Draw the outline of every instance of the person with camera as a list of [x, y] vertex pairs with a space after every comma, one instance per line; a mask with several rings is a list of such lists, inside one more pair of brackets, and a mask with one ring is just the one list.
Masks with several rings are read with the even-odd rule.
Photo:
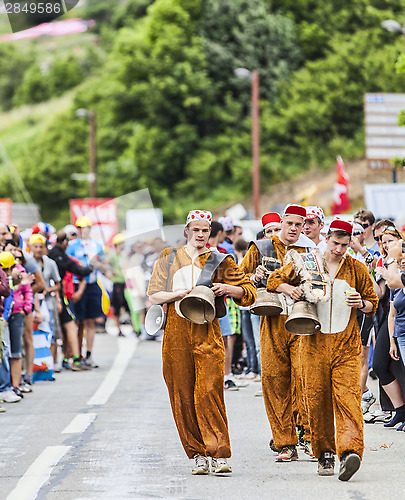
[[405, 242], [401, 239], [399, 239], [390, 243], [387, 252], [388, 258], [385, 264], [387, 268], [387, 284], [390, 289], [405, 288], [405, 274], [400, 272], [400, 263], [405, 257]]
[[402, 258], [402, 248], [404, 241], [401, 233], [395, 226], [391, 225], [384, 228], [380, 235], [385, 265], [376, 267], [376, 272], [385, 278], [387, 285], [391, 290], [387, 326], [384, 332], [380, 331], [377, 337], [376, 347], [374, 355], [373, 366], [375, 372], [379, 378], [381, 386], [389, 398], [395, 413], [392, 419], [384, 424], [385, 427], [393, 427], [399, 423], [405, 422], [405, 410], [403, 385], [404, 373], [398, 354], [396, 337], [401, 338], [405, 333], [401, 321], [402, 313], [400, 312], [397, 319], [398, 310], [402, 310], [401, 299], [403, 294], [400, 289], [404, 287], [400, 273], [399, 262]]
[[[388, 230], [382, 237], [382, 242], [386, 241], [387, 260], [385, 261], [387, 284], [391, 290], [390, 299], [390, 306], [388, 318], [389, 346], [389, 354], [394, 361], [400, 361], [402, 358], [402, 364], [405, 365], [405, 295], [404, 291], [405, 283], [404, 265], [405, 253], [405, 241], [401, 238], [388, 237], [392, 228], [387, 228]], [[396, 391], [393, 394], [394, 399], [390, 396], [395, 408], [395, 413], [391, 421], [383, 425], [388, 427], [392, 427], [401, 422], [401, 425], [396, 429], [405, 431], [405, 405], [402, 391], [397, 381], [395, 380], [390, 384], [395, 386]]]

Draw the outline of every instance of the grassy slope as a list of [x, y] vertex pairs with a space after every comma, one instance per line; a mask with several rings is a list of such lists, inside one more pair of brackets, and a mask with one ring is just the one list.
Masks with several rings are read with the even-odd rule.
[[[34, 141], [49, 125], [56, 114], [66, 111], [71, 106], [74, 90], [60, 97], [35, 105], [28, 105], [16, 108], [8, 112], [0, 113], [0, 138], [14, 167], [19, 170], [22, 154], [31, 147]], [[13, 43], [23, 52], [32, 54], [42, 67], [46, 67], [53, 60], [67, 53], [77, 53], [94, 44], [97, 38], [95, 33], [85, 33], [58, 37], [43, 37], [36, 39], [25, 39], [2, 43]], [[2, 158], [0, 155], [0, 197], [11, 197], [15, 199], [12, 193], [8, 192], [6, 179], [12, 179], [12, 174], [5, 166]], [[6, 15], [0, 15], [0, 35], [11, 31]], [[71, 17], [80, 17], [80, 9], [76, 9], [66, 16], [62, 16], [61, 20]]]
[[[42, 133], [48, 126], [56, 114], [63, 112], [70, 107], [73, 97], [73, 93], [71, 92], [57, 99], [53, 99], [41, 104], [25, 106], [0, 114], [0, 138], [14, 167], [19, 170], [21, 158], [24, 152], [30, 149], [36, 137]], [[14, 174], [5, 165], [1, 156], [0, 159], [0, 197], [8, 197], [12, 194], [4, 190], [5, 181]]]

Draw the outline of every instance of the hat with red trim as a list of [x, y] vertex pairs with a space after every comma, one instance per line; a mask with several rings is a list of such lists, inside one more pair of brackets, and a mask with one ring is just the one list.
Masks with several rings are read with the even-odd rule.
[[290, 204], [285, 207], [285, 208], [283, 212], [283, 217], [289, 215], [293, 215], [301, 217], [306, 220], [306, 213], [307, 215], [306, 209], [305, 207], [297, 204]]
[[330, 224], [329, 229], [330, 231], [339, 230], [344, 231], [350, 234], [351, 235], [353, 231], [353, 225], [350, 221], [346, 221], [339, 218], [335, 218]]
[[323, 222], [325, 218], [324, 212], [323, 211], [321, 207], [317, 206], [307, 206], [306, 209], [306, 219], [313, 219], [317, 217], [319, 218], [321, 222]]
[[191, 222], [201, 220], [207, 221], [211, 226], [212, 218], [212, 213], [208, 211], [204, 210], [193, 210], [188, 213], [186, 221], [186, 226]]
[[281, 225], [281, 218], [279, 214], [275, 212], [271, 212], [273, 213], [266, 213], [266, 214], [262, 216], [262, 221], [263, 229], [266, 229], [271, 226], [280, 227]]

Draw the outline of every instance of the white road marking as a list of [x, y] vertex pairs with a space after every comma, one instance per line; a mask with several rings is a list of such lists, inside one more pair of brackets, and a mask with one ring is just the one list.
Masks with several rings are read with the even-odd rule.
[[95, 413], [83, 413], [75, 416], [68, 426], [62, 431], [62, 434], [68, 434], [83, 433], [94, 420], [98, 415]]
[[32, 500], [36, 499], [38, 492], [43, 485], [50, 477], [53, 469], [71, 447], [72, 446], [48, 446], [38, 457], [29, 468], [22, 478], [18, 482], [16, 487], [7, 498], [7, 500]]
[[87, 405], [102, 405], [106, 403], [116, 388], [140, 340], [133, 338], [119, 339], [119, 349], [112, 366], [98, 389], [91, 398], [87, 401]]

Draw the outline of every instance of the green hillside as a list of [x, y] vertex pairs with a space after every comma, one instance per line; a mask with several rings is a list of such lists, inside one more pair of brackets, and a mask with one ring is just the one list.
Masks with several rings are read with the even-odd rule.
[[[261, 87], [261, 158], [263, 189], [312, 167], [325, 168], [334, 162], [336, 154], [353, 159], [364, 156], [363, 115], [363, 92], [404, 91], [404, 76], [395, 72], [395, 64], [403, 48], [403, 38], [381, 29], [381, 21], [388, 19], [405, 20], [401, 0], [313, 0], [130, 0], [118, 2], [110, 0], [88, 0], [83, 7], [72, 10], [68, 16], [96, 20], [95, 28], [81, 35], [0, 43], [0, 138], [34, 201], [40, 204], [44, 218], [54, 223], [67, 222], [67, 199], [88, 195], [88, 184], [71, 180], [72, 173], [88, 171], [88, 121], [75, 115], [77, 108], [94, 109], [97, 114], [98, 144], [98, 196], [119, 196], [138, 189], [149, 188], [155, 205], [163, 208], [166, 222], [182, 221], [187, 210], [195, 205], [213, 208], [249, 195], [251, 161], [250, 112], [250, 81], [237, 79], [233, 71], [240, 66], [259, 71]], [[10, 196], [12, 177], [0, 159], [0, 197]]]

